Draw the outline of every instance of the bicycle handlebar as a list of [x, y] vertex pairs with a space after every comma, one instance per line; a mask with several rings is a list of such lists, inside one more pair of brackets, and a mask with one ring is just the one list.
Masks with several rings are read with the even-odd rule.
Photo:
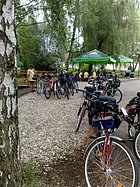
[[76, 91], [86, 92], [85, 91], [85, 90], [77, 88], [76, 87]]
[[[79, 88], [75, 90], [80, 91], [84, 93], [89, 94], [89, 96], [87, 96], [84, 94], [83, 93], [84, 97], [86, 97], [86, 99], [92, 102], [93, 102], [93, 98], [94, 99], [97, 101], [100, 95], [98, 94], [89, 92], [83, 89], [79, 89]], [[112, 103], [112, 101], [100, 101], [102, 102], [102, 106], [104, 107], [108, 107], [113, 113], [115, 109], [114, 108], [110, 103]]]
[[[83, 92], [84, 97], [86, 98], [87, 100], [92, 100], [89, 97], [94, 97], [96, 100], [99, 97], [99, 95], [95, 93], [92, 93], [85, 90], [83, 89], [79, 89], [79, 88], [76, 89], [77, 91]], [[89, 94], [89, 96], [85, 95], [85, 94]], [[86, 93], [84, 94], [84, 93]]]

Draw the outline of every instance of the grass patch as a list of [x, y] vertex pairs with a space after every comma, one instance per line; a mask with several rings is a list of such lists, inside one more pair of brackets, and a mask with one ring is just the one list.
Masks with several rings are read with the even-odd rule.
[[20, 97], [30, 92], [29, 88], [19, 88], [17, 92], [18, 93], [18, 97]]
[[38, 166], [30, 160], [30, 161], [25, 162], [27, 163], [23, 163], [22, 170], [22, 182], [21, 187], [48, 187], [50, 186], [46, 184], [40, 176], [41, 172]]

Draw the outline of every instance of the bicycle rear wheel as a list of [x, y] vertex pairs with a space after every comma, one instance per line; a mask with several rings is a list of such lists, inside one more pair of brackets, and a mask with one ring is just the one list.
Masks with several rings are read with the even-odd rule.
[[112, 88], [114, 89], [108, 89], [106, 92], [107, 95], [115, 98], [117, 103], [119, 103], [122, 99], [122, 92], [118, 89], [114, 88], [116, 89]]
[[112, 137], [110, 137], [109, 145], [107, 146], [110, 146], [109, 153], [108, 152], [106, 153], [107, 149], [104, 153], [104, 143], [105, 137], [101, 137], [93, 141], [93, 142], [88, 149], [85, 156], [85, 174], [86, 182], [88, 187], [119, 187], [117, 186], [126, 187], [137, 187], [138, 185], [139, 177], [137, 165], [135, 159], [132, 154], [128, 148], [128, 147], [118, 140]]
[[64, 88], [64, 94], [69, 101], [69, 90], [67, 85], [64, 85], [63, 90]]
[[47, 86], [46, 88], [45, 86], [44, 93], [46, 98], [49, 99], [51, 95], [51, 92], [49, 86]]
[[61, 90], [58, 88], [57, 87], [56, 94], [57, 98], [60, 99], [61, 99], [62, 95]]

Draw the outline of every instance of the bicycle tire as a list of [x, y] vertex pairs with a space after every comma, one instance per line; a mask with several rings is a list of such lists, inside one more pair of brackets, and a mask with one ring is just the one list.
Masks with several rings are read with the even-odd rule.
[[78, 93], [78, 90], [77, 90], [79, 87], [78, 82], [74, 82], [74, 86], [75, 86], [76, 93]]
[[62, 95], [61, 90], [57, 88], [56, 93], [57, 98], [60, 99], [61, 99]]
[[40, 93], [40, 88], [39, 81], [37, 81], [36, 86], [36, 91], [39, 95]]
[[44, 90], [44, 94], [47, 99], [49, 99], [51, 95], [51, 92], [49, 88], [48, 89], [48, 85]]
[[[107, 155], [110, 158], [106, 158], [106, 164], [107, 166], [105, 171], [104, 168], [104, 155], [102, 151], [103, 146], [105, 138], [106, 137], [99, 137], [92, 142], [86, 151], [87, 151], [85, 157], [85, 177], [87, 185], [89, 187], [105, 186], [110, 187], [117, 186], [138, 187], [139, 177], [138, 169], [137, 164], [135, 158], [131, 152], [126, 145], [115, 138], [114, 137], [110, 137], [110, 142], [111, 147], [109, 156]], [[130, 171], [129, 169], [130, 166]]]
[[67, 99], [69, 100], [69, 91], [67, 85], [65, 85], [64, 88], [64, 93]]
[[[122, 91], [121, 93], [120, 89], [117, 88], [115, 92], [113, 93], [112, 94], [112, 89], [108, 89], [106, 92], [107, 95], [115, 98], [117, 103], [120, 103], [122, 99]], [[116, 95], [116, 93], [117, 93], [117, 94]], [[117, 96], [118, 95], [120, 96]]]
[[71, 91], [71, 95], [74, 96], [74, 87], [72, 85]]
[[78, 112], [79, 116], [78, 114], [78, 121], [76, 125], [76, 130], [75, 131], [76, 133], [79, 129], [83, 119], [85, 115], [86, 109], [86, 105], [83, 104], [81, 108], [81, 105]]
[[128, 122], [128, 136], [129, 140], [134, 140], [136, 135], [136, 134], [140, 128], [140, 112], [138, 111], [137, 110], [134, 114], [130, 115], [131, 120], [132, 118], [131, 122]]
[[134, 140], [133, 144], [134, 142], [133, 149], [135, 154], [138, 161], [140, 162], [140, 130], [138, 130], [135, 136]]
[[37, 85], [36, 92], [39, 94], [43, 93], [43, 82], [39, 82], [41, 81], [37, 82]]

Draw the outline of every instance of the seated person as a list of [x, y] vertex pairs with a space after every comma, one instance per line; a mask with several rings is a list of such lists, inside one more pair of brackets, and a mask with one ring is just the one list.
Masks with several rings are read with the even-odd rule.
[[130, 77], [131, 71], [132, 70], [127, 70], [125, 73], [125, 77]]

